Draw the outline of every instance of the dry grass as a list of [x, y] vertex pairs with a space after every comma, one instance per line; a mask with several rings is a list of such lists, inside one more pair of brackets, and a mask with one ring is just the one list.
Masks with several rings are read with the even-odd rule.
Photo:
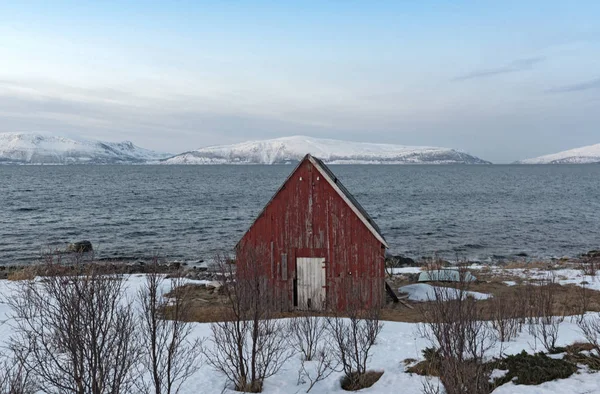
[[[210, 322], [221, 321], [227, 318], [228, 306], [226, 297], [217, 289], [210, 289], [202, 285], [188, 284], [187, 292], [192, 298], [192, 310], [189, 320], [199, 322]], [[484, 272], [476, 272], [477, 277], [485, 280], [470, 284], [469, 290], [489, 294], [504, 299], [517, 305], [523, 303], [527, 289], [527, 281], [521, 278], [498, 275], [497, 271], [493, 272], [481, 270]], [[556, 292], [556, 302], [554, 306], [556, 315], [578, 315], [581, 311], [581, 287], [573, 284], [563, 285], [554, 284]], [[410, 309], [400, 303], [396, 304], [391, 302], [385, 305], [381, 312], [381, 320], [403, 322], [423, 322], [423, 311], [427, 311], [430, 306], [428, 302], [415, 303], [408, 301], [416, 309]], [[587, 311], [600, 311], [600, 292], [586, 288], [589, 299], [587, 307]], [[404, 277], [395, 277], [387, 279], [390, 286], [394, 289], [411, 283]], [[484, 311], [484, 315], [491, 317], [492, 302], [488, 299], [477, 302]], [[296, 311], [277, 313], [278, 318], [294, 317], [299, 315]], [[431, 285], [453, 287], [453, 283], [430, 283]], [[508, 287], [503, 280], [513, 280], [518, 285]]]
[[539, 261], [530, 261], [532, 262], [524, 261], [512, 261], [502, 265], [501, 267], [505, 269], [527, 269], [525, 270], [540, 269], [546, 270], [555, 269], [559, 269], [559, 264], [549, 262]]
[[350, 376], [345, 376], [341, 381], [341, 386], [343, 390], [350, 391], [356, 391], [373, 386], [376, 382], [380, 379], [384, 372], [382, 371], [368, 371], [365, 373], [360, 375], [354, 374]]
[[8, 280], [13, 281], [31, 280], [35, 278], [37, 274], [37, 270], [35, 267], [29, 266], [21, 269], [19, 269], [9, 273], [7, 277]]
[[569, 353], [580, 353], [584, 351], [590, 351], [594, 349], [594, 345], [590, 343], [586, 342], [576, 342], [572, 344], [565, 347], [566, 351]]

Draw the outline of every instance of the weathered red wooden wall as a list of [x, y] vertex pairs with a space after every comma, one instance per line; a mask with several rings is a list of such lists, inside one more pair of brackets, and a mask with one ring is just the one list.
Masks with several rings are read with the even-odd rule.
[[[238, 264], [242, 271], [245, 263], [243, 257], [248, 250], [261, 251], [261, 260], [269, 283], [281, 305], [282, 310], [292, 310], [296, 257], [322, 257], [326, 258], [327, 298], [327, 307], [339, 310], [346, 310], [349, 300], [357, 302], [363, 307], [380, 306], [384, 300], [384, 247], [309, 160], [304, 160], [290, 177], [287, 182], [273, 198], [260, 216], [238, 244]], [[287, 279], [282, 274], [282, 254], [287, 254]]]

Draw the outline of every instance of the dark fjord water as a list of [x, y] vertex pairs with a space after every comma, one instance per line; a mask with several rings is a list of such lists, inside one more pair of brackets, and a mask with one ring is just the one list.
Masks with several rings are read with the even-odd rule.
[[[63, 248], [67, 242], [87, 239], [93, 242], [100, 257], [124, 259], [148, 258], [156, 254], [175, 260], [195, 261], [210, 258], [216, 251], [231, 249], [293, 168], [289, 166], [0, 166], [0, 264], [25, 263], [33, 262], [48, 248]], [[563, 166], [332, 166], [333, 170], [378, 223], [387, 239], [392, 252], [415, 256], [438, 254], [451, 258], [455, 256], [484, 260], [510, 258], [524, 252], [532, 258], [574, 256], [591, 249], [600, 249], [600, 165], [567, 165]]]

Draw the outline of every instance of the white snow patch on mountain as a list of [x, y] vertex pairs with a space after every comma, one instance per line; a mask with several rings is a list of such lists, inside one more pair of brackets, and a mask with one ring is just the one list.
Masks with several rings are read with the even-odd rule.
[[170, 156], [169, 154], [161, 153], [141, 148], [128, 141], [116, 143], [65, 137], [39, 133], [0, 133], [0, 163], [38, 164], [123, 164], [144, 163], [150, 161], [157, 161]]
[[519, 161], [516, 163], [521, 164], [577, 164], [596, 163], [600, 163], [600, 144], [593, 145], [577, 148], [556, 153]]
[[321, 159], [328, 164], [419, 164], [423, 163], [436, 164], [454, 164], [458, 163], [479, 164], [488, 164], [488, 162], [454, 149], [422, 146], [408, 146], [388, 144], [353, 142], [329, 139], [321, 139], [303, 136], [294, 136], [267, 140], [243, 142], [238, 144], [207, 147], [177, 155], [163, 162], [167, 164], [280, 164], [297, 162], [309, 153]]

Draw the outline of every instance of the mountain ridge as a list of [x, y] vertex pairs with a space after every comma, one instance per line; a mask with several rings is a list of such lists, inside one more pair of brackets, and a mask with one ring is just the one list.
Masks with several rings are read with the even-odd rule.
[[598, 144], [590, 145], [541, 156], [523, 160], [519, 160], [514, 164], [585, 164], [600, 163], [600, 143]]
[[198, 165], [215, 164], [285, 164], [299, 161], [308, 153], [320, 158], [327, 164], [491, 164], [489, 162], [455, 149], [423, 146], [409, 146], [389, 144], [356, 142], [300, 136], [293, 136], [264, 140], [249, 141], [236, 144], [211, 146], [183, 153], [161, 161], [164, 164], [194, 164]]
[[170, 157], [171, 154], [155, 152], [136, 146], [130, 141], [110, 142], [40, 133], [26, 133], [0, 133], [0, 163], [17, 164], [141, 164]]

